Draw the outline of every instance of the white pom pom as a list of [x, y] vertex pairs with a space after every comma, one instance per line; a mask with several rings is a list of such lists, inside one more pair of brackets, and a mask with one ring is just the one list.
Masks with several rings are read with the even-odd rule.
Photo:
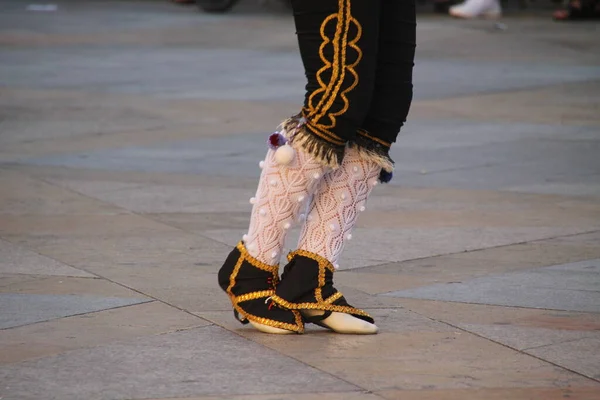
[[256, 203], [256, 199], [257, 198], [253, 197], [251, 198], [250, 198], [249, 202], [251, 203], [249, 204], [254, 204]]
[[246, 234], [244, 234], [243, 237], [242, 236], [244, 242], [246, 242], [248, 239], [248, 235]]
[[348, 239], [346, 240], [351, 240], [352, 238], [352, 234], [347, 234], [346, 238]]
[[298, 199], [298, 203], [299, 201], [300, 203], [304, 201], [305, 197], [304, 196], [300, 196]]
[[287, 221], [284, 225], [284, 229], [287, 230], [291, 228], [291, 224], [288, 222]]
[[265, 162], [264, 161], [260, 161], [259, 164], [260, 169], [263, 169], [265, 165]]
[[337, 263], [333, 265], [335, 270], [338, 270], [340, 266], [339, 267], [339, 263], [338, 265]]
[[362, 212], [364, 212], [366, 209], [366, 207], [364, 206], [362, 206], [358, 209]]
[[286, 144], [284, 145], [279, 147], [275, 152], [274, 156], [277, 163], [281, 165], [287, 165], [291, 163], [295, 156], [295, 151], [290, 145]]

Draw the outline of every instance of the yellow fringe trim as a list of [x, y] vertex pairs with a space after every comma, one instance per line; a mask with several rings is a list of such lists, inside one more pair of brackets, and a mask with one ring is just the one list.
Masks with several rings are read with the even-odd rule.
[[371, 150], [369, 150], [355, 143], [349, 143], [349, 147], [357, 150], [359, 157], [367, 161], [375, 163], [387, 172], [394, 172], [394, 166], [390, 159], [384, 155], [383, 155]]
[[300, 149], [310, 155], [321, 164], [332, 169], [337, 169], [341, 163], [342, 158], [345, 150], [345, 142], [326, 136], [322, 134], [308, 123], [298, 126], [298, 119], [293, 117], [285, 121], [281, 125], [284, 130], [280, 133], [288, 139], [293, 148]]

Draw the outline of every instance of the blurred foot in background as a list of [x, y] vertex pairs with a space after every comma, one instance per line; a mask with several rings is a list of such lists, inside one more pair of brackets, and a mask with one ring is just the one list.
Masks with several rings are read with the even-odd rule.
[[449, 8], [449, 14], [454, 17], [467, 19], [476, 18], [497, 18], [501, 17], [502, 13], [501, 5], [499, 0], [467, 0], [462, 3]]
[[559, 21], [593, 19], [600, 19], [600, 0], [570, 0], [564, 9], [558, 10], [553, 13], [553, 19]]

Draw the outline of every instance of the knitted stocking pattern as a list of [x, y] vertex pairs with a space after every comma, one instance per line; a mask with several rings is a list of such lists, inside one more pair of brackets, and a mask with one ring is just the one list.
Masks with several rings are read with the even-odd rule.
[[366, 201], [373, 188], [378, 184], [378, 179], [381, 167], [375, 163], [361, 158], [355, 149], [349, 148], [339, 168], [326, 174], [319, 186], [310, 205], [306, 222], [302, 228], [298, 248], [315, 253], [325, 258], [338, 268], [338, 260], [343, 250], [345, 241], [352, 238], [351, 232], [357, 220], [359, 213], [365, 210]]
[[253, 205], [248, 234], [243, 237], [244, 242], [249, 253], [255, 258], [269, 265], [277, 264], [283, 250], [286, 234], [296, 221], [305, 217], [300, 211], [305, 211], [307, 202], [314, 193], [327, 168], [303, 151], [296, 149], [294, 158], [289, 165], [281, 165], [276, 162], [274, 150], [269, 150], [265, 160], [260, 163], [262, 170], [256, 194], [250, 201]]

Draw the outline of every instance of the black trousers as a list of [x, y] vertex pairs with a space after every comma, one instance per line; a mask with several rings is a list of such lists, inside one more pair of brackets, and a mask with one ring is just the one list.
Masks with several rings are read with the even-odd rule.
[[415, 0], [292, 0], [296, 28], [300, 51], [307, 79], [305, 102], [301, 113], [293, 122], [302, 126], [298, 139], [305, 148], [334, 167], [340, 163], [346, 145], [356, 145], [378, 157], [388, 158], [389, 147], [396, 139], [409, 111], [413, 93], [412, 78], [416, 41]]

